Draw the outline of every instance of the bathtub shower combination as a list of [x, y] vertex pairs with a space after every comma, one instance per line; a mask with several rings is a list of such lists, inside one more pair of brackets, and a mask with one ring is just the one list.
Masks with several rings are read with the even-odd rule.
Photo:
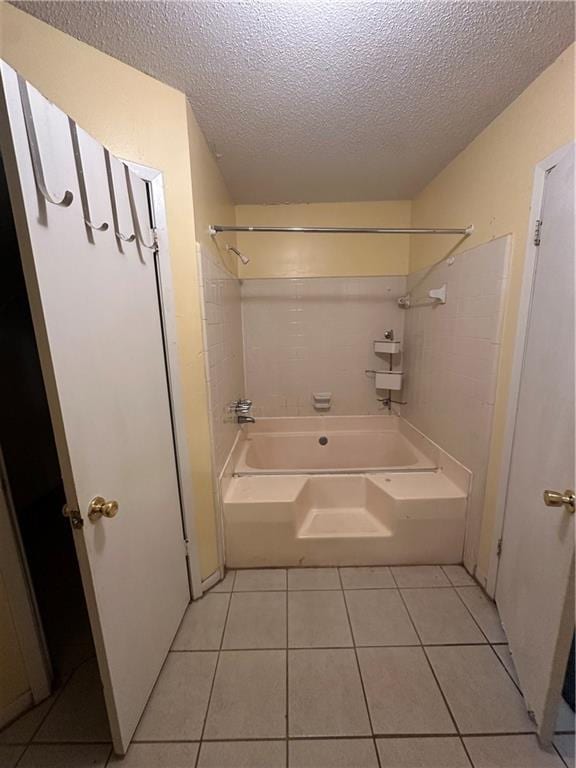
[[244, 426], [226, 468], [222, 483], [227, 563], [229, 567], [411, 564], [458, 563], [462, 561], [467, 501], [471, 479], [470, 472], [400, 416], [347, 416], [263, 418]]

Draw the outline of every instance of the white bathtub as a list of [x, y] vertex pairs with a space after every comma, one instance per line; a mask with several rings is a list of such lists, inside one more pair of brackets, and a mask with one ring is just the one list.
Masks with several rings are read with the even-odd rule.
[[[363, 565], [459, 563], [462, 558], [468, 490], [471, 478], [470, 472], [404, 420], [395, 416], [363, 417], [305, 417], [257, 419], [256, 424], [245, 427], [230, 459], [227, 477], [222, 487], [227, 566], [232, 567], [311, 565]], [[327, 438], [325, 446], [318, 441]]]
[[244, 428], [244, 436], [234, 467], [235, 475], [270, 474], [302, 474], [363, 473], [389, 470], [400, 471], [432, 470], [437, 468], [435, 452], [431, 449], [427, 455], [416, 444], [410, 440], [406, 430], [401, 431], [401, 419], [394, 416], [371, 416], [367, 417], [306, 417], [258, 419], [256, 424]]

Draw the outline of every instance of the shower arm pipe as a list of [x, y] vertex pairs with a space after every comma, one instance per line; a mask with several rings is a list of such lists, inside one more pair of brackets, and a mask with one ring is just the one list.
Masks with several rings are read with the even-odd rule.
[[336, 234], [394, 234], [427, 235], [433, 234], [446, 235], [457, 235], [470, 236], [474, 230], [473, 224], [462, 228], [401, 228], [379, 227], [296, 227], [246, 226], [211, 225], [208, 232], [212, 235], [228, 232], [279, 233]]

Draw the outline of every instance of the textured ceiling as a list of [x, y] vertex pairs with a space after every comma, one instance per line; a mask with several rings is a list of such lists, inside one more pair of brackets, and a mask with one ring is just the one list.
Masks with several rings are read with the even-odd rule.
[[410, 199], [567, 47], [574, 37], [574, 5], [570, 2], [470, 2], [350, 0], [270, 1], [134, 2], [130, 1], [14, 2], [15, 6], [186, 93], [216, 156], [234, 200], [239, 203]]

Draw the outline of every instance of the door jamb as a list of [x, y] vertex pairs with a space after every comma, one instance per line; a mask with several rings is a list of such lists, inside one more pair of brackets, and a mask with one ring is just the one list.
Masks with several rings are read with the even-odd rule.
[[546, 174], [574, 147], [574, 142], [570, 142], [552, 153], [536, 164], [533, 176], [533, 184], [524, 267], [518, 312], [513, 358], [508, 398], [507, 412], [494, 521], [487, 576], [486, 591], [494, 599], [496, 592], [500, 556], [503, 534], [513, 446], [521, 382], [535, 274], [538, 247], [535, 243], [535, 234], [537, 223], [541, 214]]
[[158, 248], [158, 270], [160, 283], [162, 327], [166, 350], [168, 387], [172, 413], [172, 426], [175, 442], [176, 461], [186, 548], [188, 573], [193, 599], [201, 598], [203, 591], [199, 562], [198, 538], [195, 521], [195, 503], [188, 444], [185, 428], [185, 415], [180, 375], [179, 350], [173, 294], [173, 287], [165, 204], [164, 184], [162, 171], [130, 161], [122, 160], [126, 165], [139, 176], [150, 183], [155, 226]]

